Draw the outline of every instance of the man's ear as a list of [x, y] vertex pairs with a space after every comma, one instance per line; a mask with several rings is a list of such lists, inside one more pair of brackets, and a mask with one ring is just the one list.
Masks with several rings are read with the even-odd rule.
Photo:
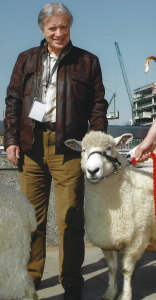
[[81, 152], [82, 151], [81, 142], [82, 141], [78, 141], [74, 139], [70, 139], [64, 142], [66, 146], [72, 149], [73, 150]]

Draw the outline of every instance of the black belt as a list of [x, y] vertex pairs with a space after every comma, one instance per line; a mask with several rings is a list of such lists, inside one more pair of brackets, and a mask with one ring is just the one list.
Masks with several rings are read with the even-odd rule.
[[57, 131], [55, 129], [55, 125], [56, 123], [55, 122], [53, 123], [48, 122], [44, 123], [37, 121], [35, 122], [36, 126], [34, 127], [39, 128], [40, 128], [44, 130], [49, 130], [53, 132]]

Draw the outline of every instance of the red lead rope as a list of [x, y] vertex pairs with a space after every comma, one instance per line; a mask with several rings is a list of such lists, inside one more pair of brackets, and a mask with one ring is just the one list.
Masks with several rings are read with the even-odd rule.
[[[151, 150], [151, 155], [153, 159], [153, 188], [154, 198], [155, 212], [155, 225], [156, 223], [156, 156]], [[136, 164], [136, 162], [135, 158], [132, 158], [132, 163], [135, 164]]]
[[154, 192], [153, 190], [154, 194], [154, 198], [155, 210], [155, 224], [156, 222], [156, 156], [152, 151], [151, 153], [153, 160], [153, 188]]

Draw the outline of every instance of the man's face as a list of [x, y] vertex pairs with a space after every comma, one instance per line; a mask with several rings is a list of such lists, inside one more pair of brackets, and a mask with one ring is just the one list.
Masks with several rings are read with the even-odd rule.
[[44, 28], [42, 32], [45, 37], [48, 44], [48, 48], [50, 52], [54, 52], [57, 55], [59, 55], [68, 43], [70, 39], [70, 32], [69, 21], [67, 15], [62, 13], [58, 15], [54, 15], [50, 17], [46, 17], [44, 20]]

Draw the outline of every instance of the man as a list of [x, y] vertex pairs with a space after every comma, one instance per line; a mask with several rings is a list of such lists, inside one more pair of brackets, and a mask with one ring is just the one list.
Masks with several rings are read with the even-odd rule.
[[15, 65], [7, 91], [6, 104], [6, 114], [4, 122], [5, 128], [5, 149], [9, 160], [16, 165], [18, 159], [18, 166], [20, 173], [20, 180], [21, 190], [35, 207], [38, 224], [38, 228], [32, 236], [31, 255], [28, 269], [36, 286], [40, 284], [43, 272], [45, 259], [45, 247], [47, 214], [51, 181], [53, 177], [54, 184], [59, 235], [59, 262], [60, 268], [59, 279], [65, 290], [64, 300], [77, 300], [81, 298], [81, 290], [83, 283], [83, 278], [81, 274], [81, 267], [84, 257], [84, 217], [83, 213], [84, 195], [84, 182], [80, 164], [80, 156], [64, 145], [65, 140], [73, 138], [81, 140], [87, 131], [89, 121], [91, 130], [107, 131], [106, 113], [108, 104], [104, 97], [104, 90], [99, 62], [96, 56], [79, 48], [73, 46], [70, 40], [70, 28], [74, 19], [68, 9], [61, 3], [55, 4], [51, 3], [44, 6], [38, 17], [38, 24], [45, 38], [41, 43], [40, 47], [33, 48], [20, 54]]

